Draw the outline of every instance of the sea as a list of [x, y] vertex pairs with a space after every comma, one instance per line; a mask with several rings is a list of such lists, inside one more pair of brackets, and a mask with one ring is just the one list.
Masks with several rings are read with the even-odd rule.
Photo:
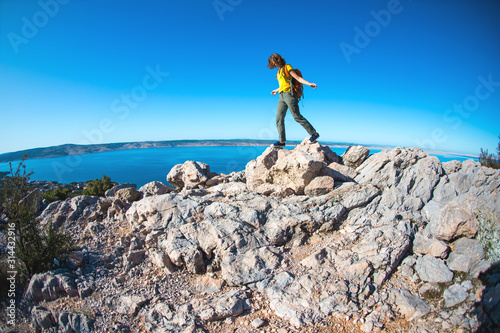
[[[119, 183], [135, 183], [138, 188], [147, 183], [154, 181], [159, 181], [167, 184], [166, 177], [173, 166], [183, 163], [188, 160], [202, 162], [208, 164], [212, 172], [228, 174], [244, 170], [248, 162], [262, 154], [267, 146], [226, 146], [222, 147], [204, 146], [202, 147], [171, 147], [122, 150], [61, 157], [25, 160], [26, 172], [34, 172], [29, 179], [43, 181], [54, 181], [64, 184], [76, 182], [83, 182], [95, 179], [101, 179], [103, 175], [110, 177], [112, 181]], [[453, 160], [463, 161], [472, 157], [452, 154], [429, 154], [439, 158], [441, 162]], [[341, 156], [347, 148], [341, 148], [331, 147], [332, 151]], [[0, 163], [0, 171], [10, 171], [9, 163]], [[373, 154], [381, 151], [381, 149], [370, 149], [370, 153]], [[16, 169], [20, 162], [12, 162], [12, 167]], [[294, 149], [293, 145], [285, 149]]]

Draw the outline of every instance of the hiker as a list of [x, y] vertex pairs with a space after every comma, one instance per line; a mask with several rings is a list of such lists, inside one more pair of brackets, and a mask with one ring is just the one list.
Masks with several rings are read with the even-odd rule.
[[284, 122], [287, 110], [288, 108], [294, 118], [311, 136], [308, 140], [312, 143], [315, 142], [319, 135], [313, 127], [300, 113], [298, 102], [299, 97], [290, 84], [292, 77], [299, 82], [315, 89], [318, 86], [314, 83], [311, 83], [302, 78], [292, 67], [292, 66], [286, 63], [283, 57], [276, 53], [274, 53], [269, 58], [267, 67], [271, 69], [278, 68], [277, 75], [276, 77], [279, 83], [279, 87], [271, 92], [272, 95], [280, 94], [277, 109], [276, 123], [280, 140], [276, 142], [271, 146], [280, 147], [284, 147], [286, 139]]

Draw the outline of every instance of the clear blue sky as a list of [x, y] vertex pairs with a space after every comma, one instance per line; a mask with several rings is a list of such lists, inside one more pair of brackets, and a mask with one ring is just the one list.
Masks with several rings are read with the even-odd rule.
[[[307, 80], [318, 84], [317, 90], [306, 86], [302, 113], [321, 134], [320, 141], [348, 142], [429, 148], [454, 152], [478, 154], [481, 147], [495, 153], [500, 128], [500, 2], [491, 0], [392, 0], [388, 1], [334, 0], [323, 1], [199, 0], [170, 1], [166, 0], [39, 0], [0, 0], [0, 153], [68, 143], [84, 144], [135, 141], [194, 139], [278, 139], [274, 121], [278, 97], [269, 93], [277, 87], [275, 71], [267, 68], [267, 59], [274, 52], [280, 53], [291, 65], [300, 69]], [[302, 140], [307, 134], [288, 113], [286, 126], [288, 139]]]

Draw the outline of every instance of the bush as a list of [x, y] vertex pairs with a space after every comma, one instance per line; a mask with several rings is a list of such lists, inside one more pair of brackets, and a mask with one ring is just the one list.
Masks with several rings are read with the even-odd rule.
[[69, 196], [69, 190], [64, 188], [57, 188], [53, 190], [49, 190], [42, 193], [42, 198], [51, 202], [62, 200], [66, 200]]
[[71, 250], [71, 240], [69, 236], [58, 232], [50, 225], [42, 226], [36, 218], [35, 219], [40, 198], [33, 195], [29, 183], [29, 179], [33, 172], [26, 173], [25, 164], [26, 155], [14, 172], [10, 163], [10, 176], [6, 178], [2, 187], [4, 211], [7, 217], [7, 225], [15, 240], [14, 254], [16, 258], [17, 268], [22, 278], [29, 279], [33, 274], [51, 269], [54, 259], [58, 258], [67, 253]]
[[83, 190], [83, 195], [94, 196], [99, 196], [104, 197], [106, 191], [112, 188], [115, 184], [111, 181], [110, 177], [103, 175], [102, 179], [101, 180], [97, 179], [90, 181], [87, 183], [87, 187]]
[[484, 166], [493, 168], [498, 169], [500, 169], [500, 135], [499, 137], [499, 141], [497, 149], [497, 154], [496, 158], [493, 154], [489, 154], [487, 149], [483, 150], [482, 147], [479, 157], [479, 162]]
[[493, 263], [500, 261], [500, 225], [498, 222], [498, 218], [494, 212], [484, 209], [480, 209], [476, 214], [476, 218], [478, 222], [478, 231], [477, 238], [484, 250], [486, 259], [490, 260]]

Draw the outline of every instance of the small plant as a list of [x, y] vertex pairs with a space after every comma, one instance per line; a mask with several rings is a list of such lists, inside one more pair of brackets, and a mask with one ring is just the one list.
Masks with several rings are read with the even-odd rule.
[[14, 240], [14, 253], [21, 278], [29, 279], [35, 273], [46, 271], [52, 267], [53, 260], [67, 253], [71, 250], [71, 241], [69, 236], [58, 232], [50, 224], [43, 226], [40, 223], [35, 217], [38, 209], [39, 198], [30, 186], [29, 180], [33, 172], [27, 173], [24, 163], [27, 156], [25, 156], [15, 171], [9, 162], [11, 171], [10, 176], [6, 178], [2, 187], [3, 207], [7, 218], [6, 221], [9, 229], [9, 233], [13, 233]]
[[56, 189], [45, 191], [42, 194], [42, 198], [50, 202], [52, 202], [62, 200], [66, 200], [69, 196], [69, 190], [65, 188], [56, 188]]
[[478, 222], [478, 229], [477, 238], [482, 246], [485, 253], [485, 257], [493, 263], [500, 262], [500, 225], [497, 220], [496, 213], [489, 210], [483, 208], [479, 210], [476, 214], [476, 218]]
[[97, 179], [90, 181], [87, 183], [87, 187], [83, 190], [83, 195], [92, 196], [99, 196], [104, 197], [106, 191], [112, 188], [115, 184], [111, 181], [110, 177], [103, 175], [102, 179], [101, 180]]
[[[479, 162], [484, 166], [493, 168], [498, 169], [500, 169], [500, 141], [499, 142], [497, 149], [497, 154], [496, 158], [493, 154], [489, 154], [487, 149], [483, 150], [482, 147], [479, 157]], [[500, 139], [500, 135], [499, 137], [499, 141]]]

